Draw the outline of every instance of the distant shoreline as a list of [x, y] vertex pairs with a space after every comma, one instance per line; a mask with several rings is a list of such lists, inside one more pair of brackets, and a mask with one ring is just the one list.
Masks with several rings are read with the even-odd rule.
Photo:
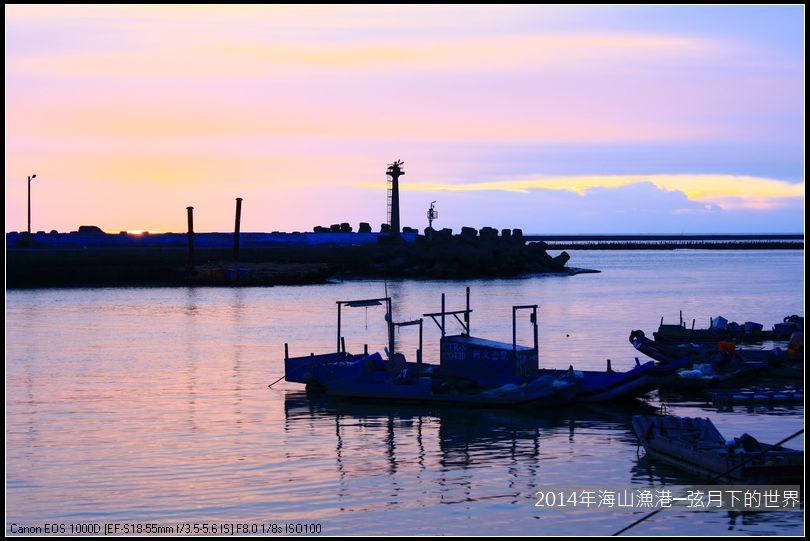
[[726, 234], [714, 233], [692, 234], [659, 234], [654, 234], [525, 234], [524, 239], [528, 241], [655, 241], [706, 241], [713, 240], [717, 241], [748, 240], [804, 240], [804, 233], [752, 233]]
[[749, 234], [603, 234], [549, 235], [526, 234], [523, 238], [528, 242], [541, 242], [545, 244], [546, 249], [559, 250], [664, 250], [687, 249], [714, 250], [782, 250], [787, 249], [804, 250], [804, 233], [751, 233]]

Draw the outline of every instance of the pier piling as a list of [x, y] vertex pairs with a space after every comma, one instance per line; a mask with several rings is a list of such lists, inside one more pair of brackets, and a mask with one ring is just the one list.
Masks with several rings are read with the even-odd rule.
[[189, 269], [193, 268], [194, 262], [194, 239], [193, 216], [193, 207], [189, 206], [187, 209], [188, 233], [187, 232], [188, 240], [188, 258], [187, 265]]
[[236, 198], [235, 228], [234, 233], [234, 260], [237, 261], [239, 260], [239, 246], [240, 234], [241, 214], [241, 210], [242, 198]]

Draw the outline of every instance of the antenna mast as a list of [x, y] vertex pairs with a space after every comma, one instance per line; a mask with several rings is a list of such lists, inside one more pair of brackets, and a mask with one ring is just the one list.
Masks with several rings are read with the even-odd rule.
[[428, 233], [428, 239], [432, 240], [433, 229], [432, 224], [433, 221], [438, 218], [438, 211], [435, 210], [435, 205], [436, 201], [432, 201], [429, 208], [427, 212], [427, 217], [429, 222]]

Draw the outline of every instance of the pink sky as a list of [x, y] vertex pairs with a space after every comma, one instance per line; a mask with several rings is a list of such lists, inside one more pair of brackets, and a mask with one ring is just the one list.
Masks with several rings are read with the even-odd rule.
[[803, 231], [803, 29], [803, 7], [568, 8], [564, 7], [172, 7], [6, 6], [6, 230], [25, 229], [26, 176], [34, 172], [32, 228], [70, 230], [88, 223], [109, 230], [184, 231], [186, 206], [195, 205], [197, 229], [226, 231], [232, 228], [234, 197], [244, 197], [243, 231], [302, 230], [344, 221], [380, 223], [385, 220], [384, 166], [395, 159], [405, 159], [403, 223], [424, 228], [424, 212], [432, 199], [440, 200], [441, 226], [490, 225], [540, 232]]

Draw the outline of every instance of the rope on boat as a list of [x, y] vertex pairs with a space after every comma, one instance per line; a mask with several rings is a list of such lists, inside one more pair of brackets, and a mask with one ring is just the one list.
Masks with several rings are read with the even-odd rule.
[[283, 379], [284, 379], [285, 376], [281, 376], [281, 377], [277, 379], [277, 380], [272, 383], [267, 386], [270, 387], [271, 387]]
[[[804, 429], [801, 429], [780, 441], [761, 453], [748, 458], [726, 471], [714, 477], [707, 482], [710, 484], [720, 479], [751, 461], [764, 455], [770, 451], [779, 447], [783, 444], [804, 433]], [[668, 508], [666, 507], [660, 507], [635, 521], [622, 529], [612, 534], [612, 536], [618, 536], [653, 516]]]

